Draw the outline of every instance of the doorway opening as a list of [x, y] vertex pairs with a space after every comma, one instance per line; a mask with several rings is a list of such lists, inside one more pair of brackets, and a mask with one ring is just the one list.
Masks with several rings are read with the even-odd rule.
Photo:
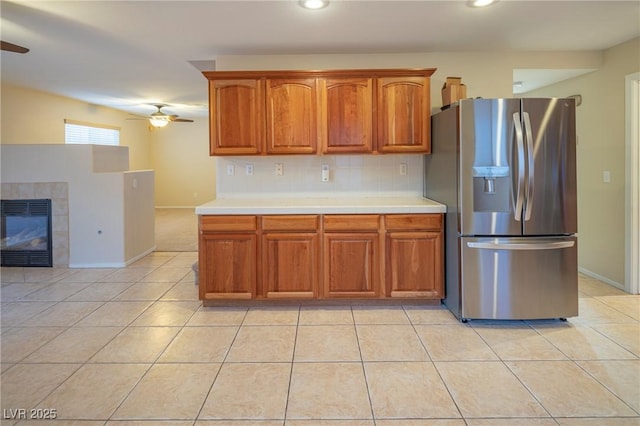
[[639, 294], [640, 290], [640, 162], [640, 73], [633, 73], [625, 77], [626, 109], [626, 128], [625, 132], [626, 142], [625, 156], [626, 160], [625, 217], [625, 232], [626, 236], [625, 247], [625, 291], [632, 294]]

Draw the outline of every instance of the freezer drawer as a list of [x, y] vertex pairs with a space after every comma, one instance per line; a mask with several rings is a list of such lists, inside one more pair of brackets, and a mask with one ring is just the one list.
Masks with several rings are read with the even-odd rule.
[[577, 237], [543, 237], [481, 238], [461, 237], [460, 241], [461, 257], [461, 319], [529, 319], [566, 318], [578, 315]]

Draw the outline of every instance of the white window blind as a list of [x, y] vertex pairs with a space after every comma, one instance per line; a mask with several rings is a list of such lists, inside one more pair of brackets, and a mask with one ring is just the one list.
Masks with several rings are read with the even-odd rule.
[[82, 122], [65, 119], [65, 144], [89, 144], [112, 145], [119, 145], [120, 131], [118, 127]]

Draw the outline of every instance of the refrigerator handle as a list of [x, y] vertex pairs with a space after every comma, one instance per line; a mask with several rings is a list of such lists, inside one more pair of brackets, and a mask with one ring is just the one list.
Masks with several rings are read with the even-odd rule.
[[529, 114], [527, 112], [523, 112], [523, 117], [526, 139], [526, 144], [528, 167], [527, 193], [526, 198], [526, 202], [524, 207], [525, 217], [525, 221], [530, 221], [533, 208], [534, 176], [534, 152], [532, 131]]
[[530, 243], [518, 242], [468, 242], [467, 246], [471, 248], [482, 249], [507, 250], [542, 250], [559, 249], [570, 248], [575, 245], [575, 241], [558, 241], [556, 242]]
[[524, 194], [525, 167], [524, 142], [523, 131], [519, 112], [513, 113], [513, 121], [516, 138], [516, 144], [518, 159], [518, 163], [517, 172], [518, 174], [516, 203], [514, 217], [515, 221], [520, 221], [522, 217]]

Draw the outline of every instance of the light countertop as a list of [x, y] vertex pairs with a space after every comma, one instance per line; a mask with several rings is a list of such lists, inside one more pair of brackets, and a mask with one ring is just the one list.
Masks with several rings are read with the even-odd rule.
[[357, 197], [315, 198], [311, 197], [289, 198], [274, 198], [219, 198], [199, 206], [195, 209], [196, 215], [243, 215], [252, 214], [259, 215], [282, 214], [392, 214], [415, 213], [446, 213], [446, 206], [435, 201], [421, 197]]

